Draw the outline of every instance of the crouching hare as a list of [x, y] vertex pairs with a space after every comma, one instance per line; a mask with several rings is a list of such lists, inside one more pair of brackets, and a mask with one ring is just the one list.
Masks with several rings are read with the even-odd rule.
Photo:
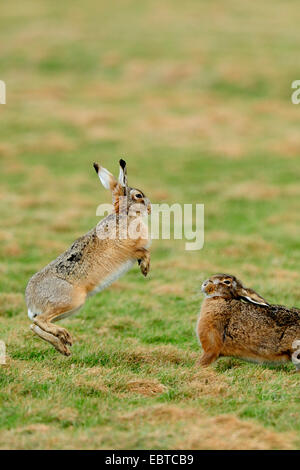
[[300, 309], [268, 304], [264, 299], [253, 290], [244, 287], [240, 281], [231, 275], [217, 274], [205, 281], [202, 286], [202, 290], [206, 297], [203, 303], [197, 325], [197, 335], [204, 351], [199, 361], [201, 366], [207, 366], [221, 356], [231, 356], [259, 363], [284, 363], [292, 360], [300, 373], [300, 322]]
[[149, 200], [142, 191], [129, 187], [127, 181], [126, 162], [120, 159], [120, 170], [118, 182], [109, 171], [95, 163], [94, 167], [104, 187], [112, 192], [113, 206], [113, 212], [102, 220], [98, 225], [73, 243], [70, 248], [36, 274], [30, 279], [26, 289], [26, 301], [28, 308], [28, 316], [33, 322], [31, 328], [38, 336], [52, 344], [59, 352], [65, 355], [71, 355], [68, 346], [72, 346], [72, 338], [67, 330], [52, 323], [56, 321], [71, 315], [82, 307], [88, 297], [103, 290], [127, 271], [138, 261], [142, 274], [146, 277], [150, 268], [150, 259], [148, 231], [141, 217], [151, 210], [151, 205]]

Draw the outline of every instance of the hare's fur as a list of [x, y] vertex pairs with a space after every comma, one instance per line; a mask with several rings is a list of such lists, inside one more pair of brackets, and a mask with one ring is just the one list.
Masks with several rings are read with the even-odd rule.
[[[261, 297], [251, 289], [246, 289], [234, 276], [226, 275], [215, 275], [203, 284], [202, 289], [207, 296], [202, 305], [199, 319], [197, 325], [197, 335], [203, 349], [203, 353], [200, 359], [200, 364], [205, 367], [221, 356], [231, 356], [259, 363], [267, 363], [272, 364], [290, 362], [294, 352], [293, 342], [300, 339], [300, 310], [295, 308], [288, 308], [278, 305], [270, 305]], [[227, 282], [231, 281], [231, 285], [223, 284], [225, 278]]]
[[[132, 188], [128, 188], [126, 178], [124, 186], [118, 183], [108, 171], [96, 165], [96, 170], [103, 184], [102, 177], [107, 186], [112, 190], [114, 204], [119, 210], [119, 196], [126, 196], [127, 204], [125, 210], [121, 213], [116, 211], [105, 218], [94, 228], [74, 242], [71, 247], [30, 279], [26, 289], [26, 300], [28, 308], [28, 316], [34, 323], [30, 328], [43, 339], [51, 343], [57, 350], [66, 355], [70, 354], [68, 347], [72, 345], [72, 338], [66, 330], [52, 323], [74, 313], [82, 307], [88, 297], [106, 288], [132, 267], [135, 261], [139, 261], [142, 274], [147, 275], [150, 264], [150, 254], [148, 250], [149, 243], [147, 227], [140, 219], [139, 224], [139, 238], [124, 237], [124, 233], [128, 234], [127, 229], [137, 216], [128, 214], [131, 203], [131, 196]], [[148, 210], [151, 202], [143, 195], [141, 201]], [[120, 178], [124, 178], [121, 164], [121, 171]], [[115, 229], [115, 236], [111, 231]]]

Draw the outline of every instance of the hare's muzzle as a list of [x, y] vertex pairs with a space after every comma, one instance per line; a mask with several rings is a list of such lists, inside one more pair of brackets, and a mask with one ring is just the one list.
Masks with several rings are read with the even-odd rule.
[[209, 295], [216, 291], [216, 287], [215, 282], [210, 279], [209, 279], [205, 281], [204, 281], [201, 289], [204, 294]]

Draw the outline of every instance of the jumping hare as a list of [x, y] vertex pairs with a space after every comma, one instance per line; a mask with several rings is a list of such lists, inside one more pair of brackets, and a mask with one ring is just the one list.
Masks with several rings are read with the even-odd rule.
[[28, 308], [28, 316], [33, 322], [31, 328], [38, 336], [52, 344], [59, 352], [65, 355], [71, 355], [68, 346], [72, 346], [72, 338], [67, 330], [51, 323], [73, 314], [81, 308], [88, 297], [103, 290], [127, 271], [138, 261], [142, 274], [146, 277], [150, 268], [150, 253], [148, 249], [150, 244], [147, 228], [140, 217], [151, 211], [151, 203], [141, 190], [130, 188], [127, 183], [126, 161], [120, 160], [120, 170], [118, 182], [109, 171], [94, 162], [94, 167], [104, 187], [112, 192], [114, 211], [106, 217], [94, 228], [74, 242], [71, 247], [30, 279], [26, 289], [26, 301]]
[[290, 308], [278, 305], [270, 305], [252, 289], [245, 288], [240, 281], [231, 275], [217, 274], [205, 281], [202, 285], [202, 290], [206, 297], [203, 303], [197, 325], [197, 335], [204, 351], [199, 361], [202, 366], [207, 366], [221, 356], [231, 356], [259, 363], [283, 363], [293, 360], [298, 372], [300, 372], [300, 361], [298, 357], [300, 350], [294, 352], [296, 348], [300, 346], [300, 309]]

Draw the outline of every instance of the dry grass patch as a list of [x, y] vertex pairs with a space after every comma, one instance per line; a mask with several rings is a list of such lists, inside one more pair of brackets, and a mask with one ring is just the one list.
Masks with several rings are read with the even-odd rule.
[[79, 375], [75, 376], [72, 377], [72, 383], [74, 386], [79, 388], [88, 393], [96, 392], [100, 392], [107, 393], [108, 389], [104, 382], [103, 377], [103, 373], [101, 377], [95, 373], [90, 375], [85, 373]]
[[181, 364], [183, 365], [196, 359], [196, 354], [189, 351], [181, 350], [173, 346], [169, 345], [154, 347], [154, 346], [147, 348], [138, 345], [132, 350], [121, 353], [125, 362], [132, 363], [141, 363], [161, 365], [174, 364]]
[[17, 241], [12, 241], [7, 243], [2, 247], [1, 252], [3, 256], [11, 258], [16, 258], [23, 254], [23, 250], [20, 245]]
[[153, 202], [157, 201], [161, 202], [164, 201], [168, 201], [171, 199], [170, 194], [170, 193], [164, 190], [160, 189], [153, 189], [151, 193], [151, 201]]
[[151, 290], [155, 295], [163, 296], [165, 294], [179, 295], [180, 296], [184, 295], [185, 290], [184, 289], [182, 285], [182, 284], [177, 283], [174, 283], [170, 284], [162, 284], [157, 286], [153, 286]]
[[135, 320], [128, 316], [123, 316], [125, 317], [119, 317], [115, 318], [115, 317], [111, 320], [107, 321], [107, 323], [103, 326], [107, 326], [110, 328], [114, 330], [121, 331], [131, 329], [133, 330], [141, 328], [141, 324]]
[[19, 376], [19, 380], [10, 383], [9, 387], [12, 387], [12, 390], [18, 388], [20, 392], [24, 386], [24, 380], [30, 379], [36, 384], [42, 384], [46, 382], [50, 382], [54, 383], [57, 379], [57, 372], [49, 367], [42, 363], [33, 363], [29, 361], [19, 360], [10, 358], [6, 365], [9, 369], [13, 372], [17, 371]]
[[118, 353], [118, 364], [126, 365], [135, 367], [138, 366], [149, 365], [155, 367], [162, 367], [174, 365], [180, 365], [184, 366], [194, 364], [199, 355], [193, 352], [184, 350], [171, 345], [167, 345], [157, 346], [153, 345], [149, 346], [142, 346], [137, 338], [132, 337], [127, 337], [123, 344], [126, 345], [126, 349], [121, 349]]
[[293, 448], [293, 442], [297, 436], [290, 434], [286, 434], [270, 431], [255, 423], [243, 421], [234, 416], [228, 415], [213, 417], [194, 417], [192, 424], [184, 426], [184, 432], [182, 438], [175, 443], [174, 449], [184, 449], [195, 450], [199, 449], [208, 450], [272, 450], [276, 449], [287, 450]]
[[[0, 158], [6, 158], [5, 164], [6, 166], [7, 164], [6, 169], [11, 168], [11, 161], [12, 157], [16, 154], [16, 150], [15, 146], [11, 143], [7, 142], [1, 142], [0, 147]], [[13, 160], [13, 163], [15, 163], [15, 160]], [[8, 159], [7, 157], [9, 157], [9, 161]]]
[[56, 240], [42, 239], [44, 238], [36, 240], [35, 241], [36, 246], [42, 250], [44, 254], [48, 255], [49, 254], [55, 253], [56, 255], [65, 251], [66, 249], [66, 243], [58, 240]]
[[213, 143], [211, 146], [211, 152], [215, 153], [217, 155], [232, 159], [238, 160], [242, 158], [246, 153], [246, 147], [243, 141], [239, 141], [235, 138], [232, 138], [232, 140], [223, 140], [220, 142]]
[[277, 268], [273, 270], [272, 269], [272, 274], [275, 278], [275, 279], [276, 286], [278, 282], [283, 282], [288, 284], [290, 282], [294, 282], [298, 280], [300, 276], [298, 272], [285, 269], [281, 269]]
[[248, 263], [244, 263], [242, 269], [243, 275], [250, 277], [255, 277], [263, 272], [263, 269], [260, 267], [259, 266]]
[[110, 128], [109, 126], [99, 125], [95, 126], [89, 127], [86, 131], [86, 136], [88, 140], [97, 142], [102, 139], [118, 140], [120, 138], [120, 134]]
[[76, 146], [74, 140], [71, 139], [60, 133], [52, 132], [53, 133], [48, 133], [40, 137], [31, 141], [24, 142], [23, 146], [23, 150], [33, 152], [49, 152], [56, 151], [61, 152], [74, 150]]
[[265, 241], [264, 239], [257, 236], [253, 238], [245, 236], [234, 236], [234, 244], [223, 249], [223, 254], [237, 258], [245, 258], [250, 254], [248, 253], [254, 254], [257, 256], [266, 256], [266, 254], [271, 253], [276, 254], [277, 251], [275, 246], [270, 242]]
[[196, 408], [185, 408], [173, 405], [156, 405], [152, 407], [140, 408], [132, 412], [121, 415], [120, 418], [122, 421], [129, 422], [137, 426], [141, 424], [148, 424], [154, 426], [158, 429], [162, 426], [168, 426], [168, 432], [176, 436], [181, 435], [180, 439], [176, 439], [172, 447], [173, 449], [204, 450], [215, 450], [219, 449], [230, 450], [247, 449], [252, 450], [291, 449], [293, 446], [294, 434], [272, 432], [253, 422], [243, 421], [234, 416], [228, 415], [222, 415], [214, 417], [209, 417], [202, 409]]
[[234, 185], [229, 189], [225, 192], [225, 196], [230, 199], [245, 199], [253, 201], [267, 200], [271, 200], [275, 199], [279, 197], [294, 197], [299, 196], [300, 192], [299, 185], [290, 185], [281, 187], [265, 183], [249, 181], [250, 182], [245, 182]]
[[230, 384], [227, 378], [221, 375], [216, 373], [213, 368], [204, 369], [199, 367], [199, 371], [191, 377], [187, 384], [181, 389], [187, 398], [196, 398], [201, 396], [205, 396], [224, 397], [229, 394], [233, 389], [229, 387]]
[[292, 132], [290, 131], [282, 138], [281, 138], [276, 142], [270, 145], [270, 150], [280, 155], [287, 157], [295, 158], [299, 157], [300, 151], [300, 142], [299, 133], [296, 131]]
[[153, 357], [160, 363], [165, 364], [163, 363], [169, 364], [167, 363], [176, 364], [180, 364], [184, 365], [188, 362], [194, 362], [197, 356], [196, 353], [192, 353], [191, 351], [182, 350], [176, 347], [169, 345], [161, 346], [157, 348], [153, 349]]
[[95, 330], [97, 334], [98, 335], [100, 336], [98, 337], [104, 336], [108, 336], [106, 335], [110, 334], [110, 331], [108, 327], [103, 326], [103, 327], [98, 328]]
[[146, 396], [153, 396], [161, 394], [167, 391], [167, 387], [160, 383], [156, 380], [152, 379], [135, 379], [137, 380], [132, 380], [127, 383], [126, 387], [129, 392], [139, 394]]
[[128, 282], [121, 280], [123, 281], [117, 281], [110, 286], [110, 289], [113, 291], [120, 292], [129, 290], [131, 288], [131, 284]]
[[103, 373], [107, 373], [108, 369], [103, 367], [94, 366], [94, 367], [89, 368], [84, 371], [84, 375], [88, 377], [103, 377]]
[[[22, 427], [14, 430], [4, 431], [0, 431], [0, 449], [10, 449], [23, 450], [32, 449], [39, 450], [66, 449], [97, 448], [95, 443], [96, 437], [91, 438], [87, 432], [82, 431], [77, 433], [71, 432], [66, 433], [66, 430], [62, 430], [53, 425], [49, 426], [41, 423]], [[98, 433], [98, 442], [101, 443], [100, 433]], [[73, 429], [69, 427], [68, 430]]]
[[103, 126], [109, 124], [115, 120], [115, 114], [111, 111], [104, 111], [88, 109], [84, 107], [80, 109], [77, 108], [61, 109], [59, 113], [60, 117], [64, 118], [68, 122], [74, 125], [81, 127], [85, 129], [90, 128], [94, 128], [99, 126]]
[[271, 200], [277, 198], [281, 192], [280, 188], [266, 184], [261, 183], [258, 181], [254, 182], [252, 181], [235, 184], [226, 191], [225, 196], [230, 199], [245, 199], [254, 201], [261, 200]]
[[54, 232], [65, 232], [70, 231], [75, 223], [79, 218], [82, 214], [81, 210], [75, 206], [68, 209], [63, 212], [59, 213], [60, 214], [56, 217], [54, 219], [49, 225], [49, 229], [53, 231]]
[[16, 433], [23, 434], [27, 434], [27, 433], [31, 434], [36, 432], [39, 433], [45, 433], [49, 431], [50, 427], [50, 426], [40, 423], [35, 423], [37, 424], [33, 424], [29, 425], [19, 428], [16, 429]]
[[170, 259], [172, 260], [160, 261], [156, 262], [156, 269], [173, 270], [182, 270], [192, 272], [207, 271], [215, 272], [216, 267], [217, 265], [209, 261], [202, 258], [195, 260], [195, 257], [188, 257], [188, 254], [186, 254], [185, 257], [174, 259], [176, 258]]
[[69, 407], [63, 407], [53, 406], [49, 411], [50, 416], [60, 422], [64, 422], [66, 424], [70, 425], [75, 423], [78, 417], [78, 412], [75, 408]]
[[187, 409], [183, 408], [173, 405], [156, 405], [152, 407], [139, 408], [133, 411], [124, 414], [119, 416], [122, 421], [129, 422], [136, 422], [145, 421], [150, 424], [154, 425], [158, 425], [164, 423], [172, 423], [189, 418], [191, 419], [195, 413], [195, 409]]

